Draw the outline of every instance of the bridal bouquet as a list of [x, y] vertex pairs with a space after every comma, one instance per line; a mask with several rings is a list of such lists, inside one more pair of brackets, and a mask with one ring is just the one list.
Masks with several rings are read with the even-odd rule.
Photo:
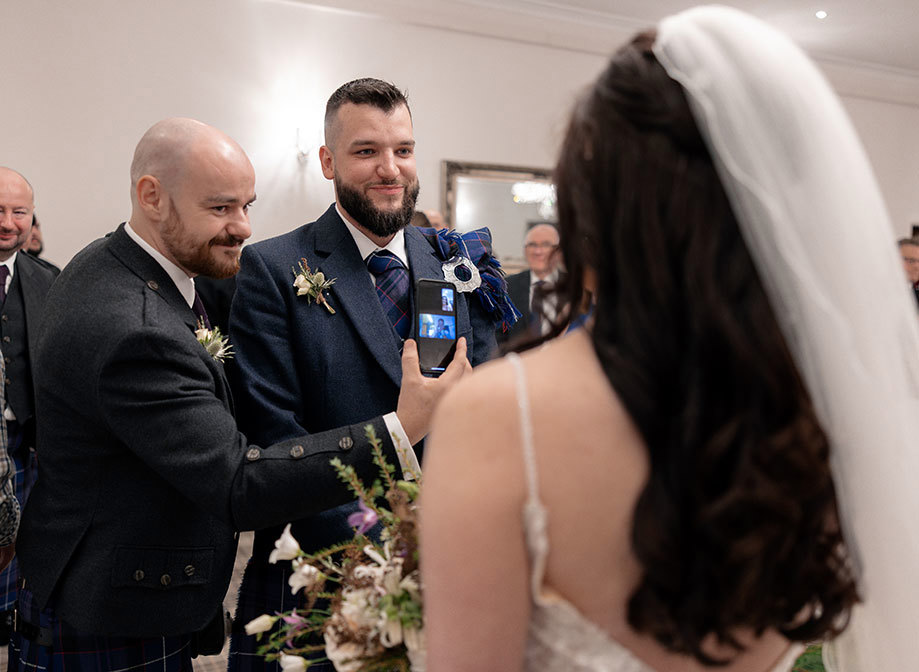
[[[373, 427], [364, 428], [381, 476], [368, 487], [360, 481], [353, 468], [335, 459], [331, 462], [341, 479], [358, 499], [360, 510], [348, 519], [355, 531], [353, 539], [314, 553], [303, 553], [287, 525], [269, 557], [269, 562], [291, 561], [293, 572], [289, 580], [292, 592], [304, 591], [305, 607], [274, 615], [263, 614], [246, 625], [246, 633], [267, 639], [258, 650], [268, 660], [278, 660], [284, 672], [301, 672], [310, 664], [329, 659], [338, 672], [381, 671], [423, 672], [425, 655], [422, 610], [422, 593], [418, 564], [416, 499], [419, 492], [418, 483], [394, 479], [395, 468], [387, 462]], [[378, 542], [365, 535], [378, 521], [383, 529]]]

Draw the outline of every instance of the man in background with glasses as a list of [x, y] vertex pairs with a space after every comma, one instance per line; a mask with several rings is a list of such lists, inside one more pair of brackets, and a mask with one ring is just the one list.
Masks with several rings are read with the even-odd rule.
[[903, 238], [898, 241], [898, 245], [905, 271], [909, 280], [910, 285], [914, 292], [917, 302], [919, 306], [919, 239], [915, 238]]
[[505, 333], [498, 332], [497, 336], [500, 343], [513, 341], [524, 335], [545, 335], [550, 331], [552, 322], [556, 316], [557, 297], [552, 292], [559, 278], [559, 232], [553, 224], [542, 222], [531, 226], [525, 238], [524, 251], [529, 270], [512, 275], [507, 278], [508, 292], [512, 301], [522, 315], [515, 325]]

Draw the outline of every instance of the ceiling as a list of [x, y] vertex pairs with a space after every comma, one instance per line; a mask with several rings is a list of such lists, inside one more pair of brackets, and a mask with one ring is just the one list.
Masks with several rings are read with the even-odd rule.
[[[652, 26], [666, 16], [700, 3], [692, 0], [301, 0], [311, 4], [385, 16], [413, 23], [500, 37], [607, 55], [624, 39], [638, 30]], [[721, 2], [758, 16], [786, 33], [818, 60], [885, 71], [892, 74], [919, 78], [919, 0], [729, 0]], [[815, 18], [817, 10], [825, 10], [829, 15], [823, 20]]]
[[[919, 0], [730, 0], [720, 3], [736, 7], [759, 17], [785, 32], [815, 57], [888, 69], [919, 75]], [[666, 16], [700, 3], [689, 0], [488, 0], [488, 4], [515, 8], [519, 11], [574, 17], [632, 27], [652, 25]], [[818, 10], [827, 11], [827, 18], [820, 20], [815, 15]]]

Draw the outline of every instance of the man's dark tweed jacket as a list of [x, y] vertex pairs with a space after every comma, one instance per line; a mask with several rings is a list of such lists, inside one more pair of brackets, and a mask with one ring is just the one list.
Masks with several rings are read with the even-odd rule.
[[[22, 522], [17, 548], [25, 581], [42, 606], [51, 599], [60, 618], [87, 633], [129, 636], [171, 635], [194, 632], [206, 625], [219, 609], [232, 572], [238, 530], [253, 529], [303, 517], [352, 499], [328, 463], [332, 456], [354, 466], [363, 479], [375, 476], [361, 423], [256, 449], [237, 430], [223, 367], [207, 354], [194, 335], [195, 317], [166, 272], [120, 228], [109, 236], [93, 243], [73, 259], [49, 293], [36, 359], [39, 477]], [[391, 463], [399, 463], [381, 420], [374, 425]]]

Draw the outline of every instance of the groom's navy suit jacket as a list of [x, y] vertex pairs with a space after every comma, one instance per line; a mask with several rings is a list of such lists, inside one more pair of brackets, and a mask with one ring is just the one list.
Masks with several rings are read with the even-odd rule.
[[[194, 336], [196, 317], [162, 267], [130, 238], [122, 226], [108, 237], [94, 242], [74, 258], [49, 291], [37, 349], [36, 370], [39, 477], [24, 513], [17, 546], [22, 576], [42, 607], [50, 601], [62, 619], [85, 633], [138, 637], [187, 634], [201, 629], [220, 608], [233, 568], [238, 530], [270, 526], [351, 500], [328, 461], [335, 456], [354, 466], [364, 479], [377, 475], [366, 451], [349, 450], [363, 443], [363, 423], [323, 434], [294, 437], [283, 443], [257, 449], [238, 431], [231, 411], [233, 404], [221, 363], [213, 360]], [[381, 422], [376, 427], [390, 460], [397, 458]]]
[[[316, 432], [375, 418], [396, 410], [401, 378], [401, 342], [382, 309], [372, 279], [351, 235], [333, 205], [317, 221], [275, 238], [245, 247], [231, 313], [230, 328], [238, 366], [237, 415], [242, 431], [254, 441], [272, 442], [307, 432]], [[483, 362], [495, 352], [494, 326], [474, 296], [459, 292], [456, 303], [457, 336], [467, 338], [469, 358], [473, 365]], [[292, 531], [303, 546], [317, 548], [353, 535], [342, 509], [294, 523]], [[405, 244], [412, 282], [422, 278], [443, 280], [443, 262], [418, 228], [405, 228]], [[336, 281], [325, 293], [336, 314], [330, 314], [323, 306], [295, 294], [293, 269], [303, 257], [311, 268]], [[256, 534], [255, 559], [264, 561], [260, 552], [272, 549], [278, 530]]]

